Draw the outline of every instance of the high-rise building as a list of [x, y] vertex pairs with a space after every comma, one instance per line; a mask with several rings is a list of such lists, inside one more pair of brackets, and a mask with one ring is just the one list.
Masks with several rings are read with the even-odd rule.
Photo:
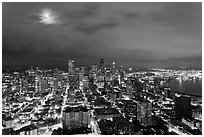
[[174, 97], [174, 91], [173, 91], [169, 88], [164, 88], [164, 92], [163, 93], [166, 98], [170, 98], [173, 99]]
[[152, 106], [151, 102], [150, 102], [146, 100], [139, 100], [137, 103], [137, 120], [144, 126], [151, 126], [152, 124]]
[[115, 74], [116, 72], [116, 68], [114, 60], [112, 63], [112, 74]]
[[86, 68], [85, 67], [81, 67], [80, 69], [79, 76], [79, 86], [82, 87], [83, 85], [83, 80], [86, 73]]
[[35, 79], [35, 91], [37, 92], [41, 92], [42, 90], [42, 78], [39, 76], [38, 75]]
[[175, 119], [178, 120], [182, 120], [183, 117], [191, 117], [192, 115], [191, 102], [191, 98], [188, 96], [181, 96], [179, 97], [175, 97]]
[[126, 88], [127, 92], [125, 92], [129, 95], [132, 94], [133, 88], [133, 84], [130, 77], [129, 76], [126, 82]]
[[131, 95], [133, 90], [131, 89], [133, 89], [131, 84], [128, 83], [126, 86], [127, 93], [126, 91], [127, 95]]
[[69, 82], [69, 87], [75, 87], [76, 85], [75, 75], [71, 74], [70, 74], [68, 78]]
[[86, 72], [86, 67], [82, 66], [84, 67], [81, 67], [81, 73], [84, 75]]
[[28, 89], [29, 91], [33, 91], [34, 93], [35, 89], [35, 73], [33, 69], [32, 69], [28, 71], [28, 80], [27, 78], [28, 85]]
[[91, 69], [93, 73], [96, 73], [97, 71], [97, 64], [95, 63], [93, 64]]
[[135, 119], [137, 118], [137, 103], [132, 100], [128, 99], [124, 99], [126, 100], [119, 100], [123, 103], [123, 107], [121, 108], [122, 112], [124, 112], [126, 116], [129, 116]]
[[41, 92], [45, 92], [47, 90], [48, 86], [48, 79], [46, 77], [42, 77], [41, 82]]
[[75, 83], [77, 88], [79, 88], [79, 80], [80, 68], [75, 68]]
[[75, 129], [83, 127], [89, 127], [90, 125], [90, 113], [89, 109], [85, 106], [81, 105], [77, 105], [73, 104], [74, 105], [70, 105], [63, 110], [63, 116], [62, 118], [63, 130]]
[[77, 86], [76, 81], [77, 83], [76, 79], [75, 74], [75, 69], [74, 60], [69, 60], [68, 63], [68, 75], [69, 87], [76, 87]]
[[74, 60], [69, 60], [68, 63], [68, 73], [70, 74], [74, 74], [75, 69], [74, 68]]
[[89, 80], [88, 75], [84, 75], [83, 80], [82, 78], [83, 86], [84, 87], [88, 87], [89, 84]]
[[71, 86], [68, 90], [67, 88], [67, 102], [70, 103], [74, 102], [74, 96], [75, 90], [74, 92], [74, 87]]
[[104, 72], [104, 61], [105, 60], [101, 59], [99, 65], [99, 70], [102, 72]]
[[97, 69], [98, 71], [97, 66], [95, 62], [92, 64], [91, 70], [90, 68], [89, 75], [90, 81], [91, 83], [95, 83], [97, 78]]
[[120, 78], [120, 82], [124, 81], [125, 72], [123, 66], [121, 66], [119, 72]]

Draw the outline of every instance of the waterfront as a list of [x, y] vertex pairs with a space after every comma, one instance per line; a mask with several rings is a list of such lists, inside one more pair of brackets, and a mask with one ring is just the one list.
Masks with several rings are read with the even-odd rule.
[[202, 96], [202, 78], [196, 78], [194, 79], [174, 79], [166, 84], [172, 89], [170, 90], [174, 91], [184, 93], [192, 95]]

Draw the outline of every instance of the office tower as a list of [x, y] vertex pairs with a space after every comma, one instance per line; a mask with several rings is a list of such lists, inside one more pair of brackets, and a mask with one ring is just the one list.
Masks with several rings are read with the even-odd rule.
[[89, 81], [88, 75], [84, 75], [83, 80], [82, 78], [83, 83], [83, 87], [87, 87], [88, 89]]
[[126, 88], [127, 92], [125, 92], [129, 95], [132, 94], [133, 88], [133, 83], [131, 79], [131, 77], [128, 77], [126, 84]]
[[114, 75], [116, 72], [115, 62], [113, 60], [112, 65], [112, 74]]
[[86, 71], [86, 68], [85, 67], [81, 67], [79, 73], [79, 86], [82, 87], [83, 83], [84, 76]]
[[41, 80], [41, 92], [45, 92], [47, 90], [48, 86], [48, 81], [46, 77], [42, 77]]
[[75, 83], [77, 88], [79, 88], [79, 80], [80, 68], [75, 68]]
[[35, 91], [39, 93], [40, 92], [42, 91], [42, 80], [40, 76], [36, 76], [35, 81]]
[[82, 66], [84, 67], [81, 67], [81, 73], [83, 76], [86, 72], [86, 67]]
[[74, 70], [75, 72], [74, 67], [74, 60], [68, 60], [68, 73], [70, 74], [74, 74]]
[[102, 72], [104, 72], [104, 61], [105, 60], [101, 59], [99, 65], [99, 70]]
[[59, 81], [56, 77], [53, 82], [54, 89], [57, 90], [59, 88], [58, 83]]
[[59, 69], [55, 69], [53, 72], [53, 77], [57, 79], [57, 81], [59, 81], [63, 78], [62, 77], [60, 73], [60, 70]]
[[127, 93], [126, 91], [127, 95], [133, 94], [132, 93], [132, 89], [133, 89], [131, 84], [129, 83], [127, 83], [126, 88]]
[[179, 97], [175, 97], [175, 119], [180, 121], [182, 118], [183, 117], [191, 117], [192, 115], [191, 102], [191, 98], [188, 96], [181, 96]]
[[67, 91], [67, 102], [72, 103], [74, 102], [74, 95], [75, 91], [73, 90], [75, 90], [73, 86], [70, 86], [69, 90], [68, 88]]
[[122, 112], [124, 112], [126, 116], [129, 116], [135, 119], [136, 119], [137, 115], [137, 103], [131, 100], [121, 100], [124, 106], [121, 108]]
[[98, 88], [104, 88], [105, 82], [105, 76], [103, 75], [99, 75], [97, 78]]
[[96, 82], [97, 72], [97, 66], [95, 62], [94, 62], [91, 67], [90, 71], [89, 72], [89, 77], [91, 81], [89, 82], [94, 83]]
[[89, 108], [88, 110], [86, 106], [78, 105], [73, 105], [75, 104], [71, 105], [70, 105], [63, 110], [63, 115], [62, 113], [63, 117], [62, 118], [63, 130], [75, 129], [83, 127], [87, 127], [87, 129], [90, 125], [90, 113]]
[[69, 87], [74, 87], [75, 89], [76, 85], [75, 71], [75, 69], [74, 60], [69, 60], [68, 63], [68, 75]]
[[125, 72], [123, 66], [121, 66], [119, 72], [120, 78], [120, 82], [123, 82], [124, 80]]
[[164, 88], [164, 95], [166, 98], [170, 98], [173, 99], [174, 97], [174, 91], [170, 91], [172, 90], [169, 88]]
[[140, 125], [147, 126], [151, 126], [152, 124], [152, 106], [151, 102], [150, 102], [146, 100], [141, 100], [137, 102], [137, 120], [142, 124]]
[[75, 70], [76, 77], [78, 78], [80, 72], [80, 68], [76, 67]]
[[113, 70], [115, 67], [115, 62], [113, 60], [112, 65]]
[[27, 81], [28, 85], [28, 91], [33, 91], [34, 93], [35, 89], [35, 73], [33, 69], [32, 69], [28, 71], [28, 77]]
[[75, 75], [71, 74], [70, 74], [68, 78], [69, 82], [69, 87], [75, 87], [76, 85]]
[[92, 73], [96, 74], [97, 70], [97, 65], [94, 61], [94, 63], [91, 68], [92, 72]]

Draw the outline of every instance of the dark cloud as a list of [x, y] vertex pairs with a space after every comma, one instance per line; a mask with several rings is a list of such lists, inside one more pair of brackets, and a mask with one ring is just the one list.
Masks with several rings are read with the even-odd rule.
[[97, 32], [103, 29], [107, 29], [106, 28], [108, 29], [113, 28], [119, 25], [119, 23], [115, 22], [105, 22], [107, 23], [94, 24], [90, 24], [84, 25], [76, 26], [76, 30], [86, 33], [92, 33]]
[[181, 66], [188, 66], [201, 67], [202, 47], [202, 3], [68, 3], [4, 3], [2, 7], [2, 45], [3, 65], [12, 66], [29, 64], [55, 66], [62, 64], [66, 65], [69, 58], [74, 59], [80, 64], [88, 64], [103, 57], [109, 63], [114, 60], [122, 65], [133, 66], [155, 67], [156, 66], [162, 67]]
[[89, 17], [97, 16], [97, 10], [99, 7], [99, 5], [94, 5], [96, 4], [90, 5], [92, 4], [88, 5], [86, 4], [80, 9], [71, 9], [73, 10], [64, 11], [64, 13], [63, 13], [65, 17], [73, 19], [80, 19], [84, 18]]
[[129, 12], [131, 13], [121, 13], [122, 16], [126, 19], [137, 19], [139, 17], [139, 13], [133, 13]]

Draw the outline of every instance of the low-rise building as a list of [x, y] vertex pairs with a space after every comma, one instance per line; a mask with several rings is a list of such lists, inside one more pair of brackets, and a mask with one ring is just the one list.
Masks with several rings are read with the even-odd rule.
[[23, 127], [16, 131], [21, 135], [38, 135], [38, 128], [33, 124], [29, 125]]
[[5, 128], [13, 128], [14, 124], [14, 119], [11, 117], [9, 116], [4, 119], [3, 120], [3, 125], [5, 125]]

